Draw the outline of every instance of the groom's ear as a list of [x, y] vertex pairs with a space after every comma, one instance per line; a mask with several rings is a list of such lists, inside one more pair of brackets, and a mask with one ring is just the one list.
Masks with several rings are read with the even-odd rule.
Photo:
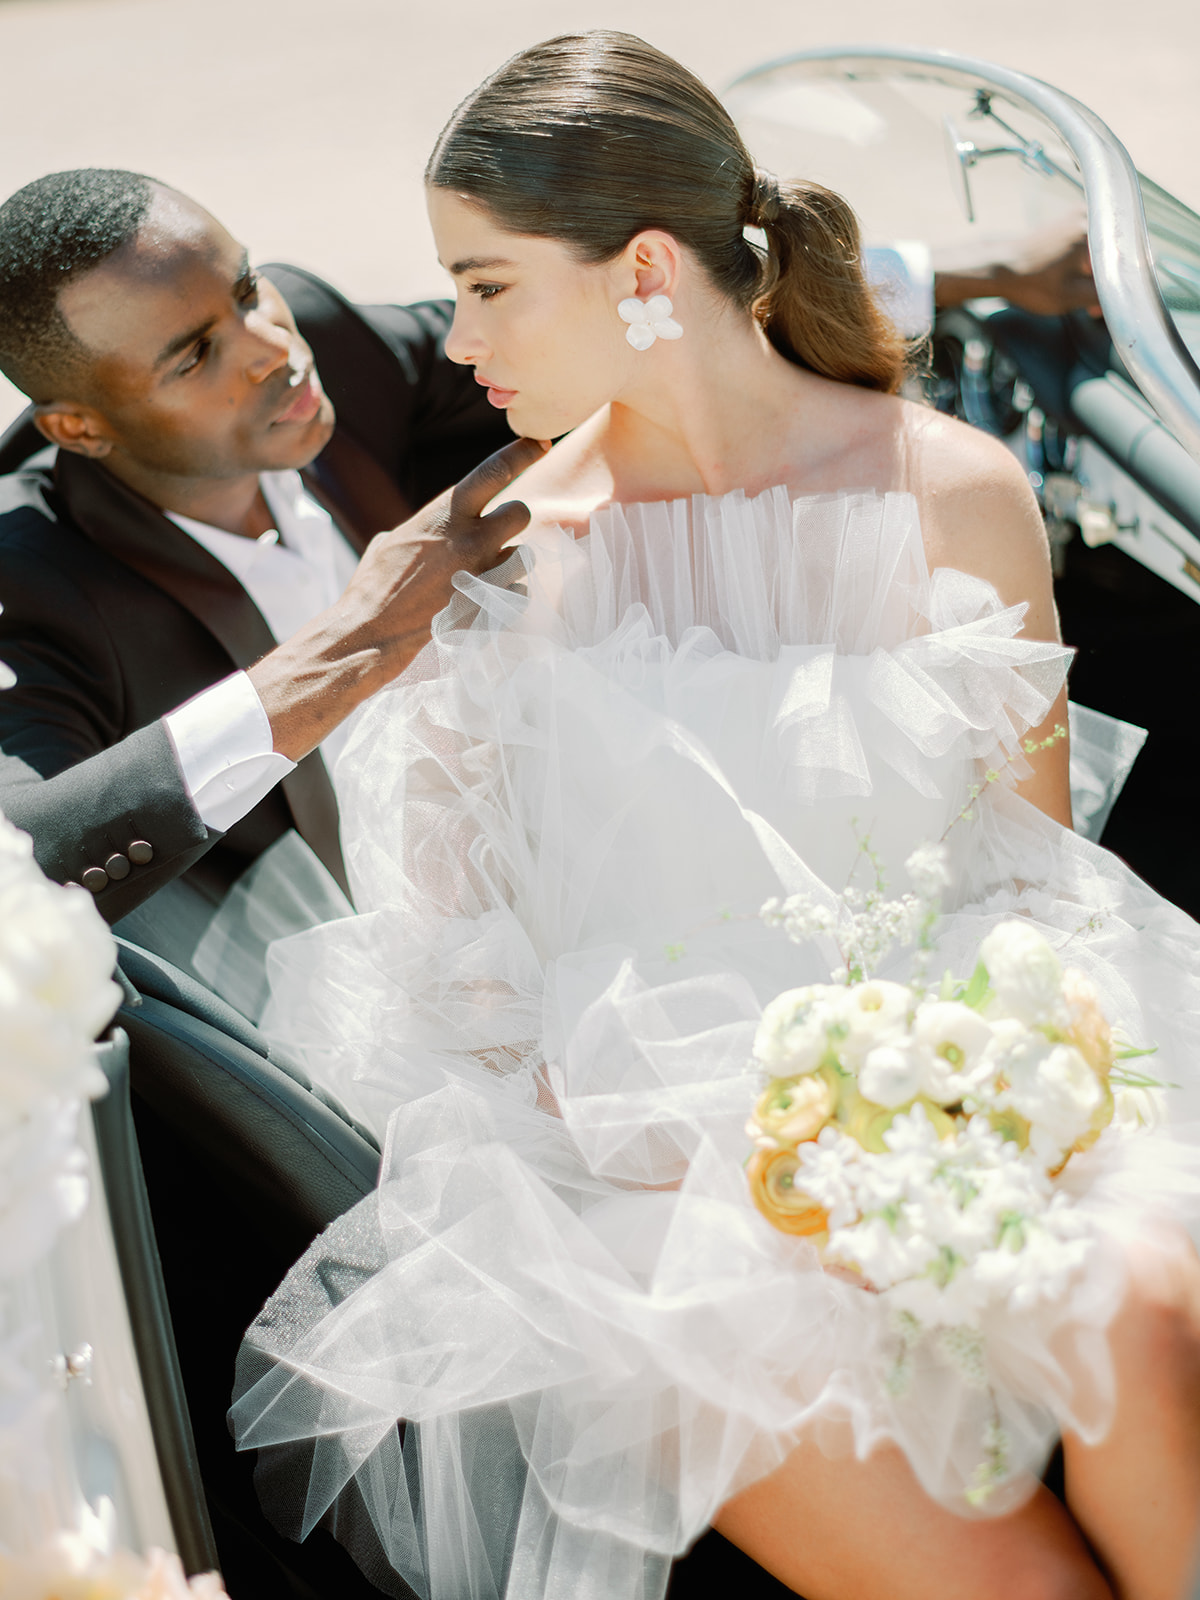
[[36, 406], [33, 421], [45, 438], [62, 449], [94, 459], [101, 459], [109, 454], [114, 444], [106, 420], [95, 408], [79, 402], [63, 401], [44, 402]]
[[673, 298], [678, 288], [682, 265], [681, 248], [673, 236], [661, 230], [644, 230], [631, 239], [625, 249], [622, 265], [630, 280], [630, 293], [644, 299], [657, 294], [663, 294]]

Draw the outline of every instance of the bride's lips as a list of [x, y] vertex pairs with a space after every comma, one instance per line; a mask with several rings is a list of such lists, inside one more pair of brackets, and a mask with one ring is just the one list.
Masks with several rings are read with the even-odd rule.
[[272, 426], [291, 423], [304, 424], [310, 421], [317, 415], [324, 397], [314, 369], [310, 368], [306, 374], [295, 396], [284, 410], [274, 418]]
[[507, 408], [515, 398], [518, 392], [514, 390], [508, 390], [498, 387], [476, 372], [475, 381], [486, 388], [488, 401], [494, 406], [500, 409]]

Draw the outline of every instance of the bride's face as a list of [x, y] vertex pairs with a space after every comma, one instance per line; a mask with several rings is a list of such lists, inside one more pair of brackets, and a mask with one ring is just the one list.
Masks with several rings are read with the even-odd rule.
[[483, 211], [448, 190], [427, 190], [428, 208], [440, 259], [455, 281], [458, 303], [445, 351], [452, 361], [473, 367], [492, 404], [505, 411], [515, 433], [550, 440], [570, 430], [620, 394], [637, 368], [615, 305], [636, 289], [636, 279], [623, 260], [597, 266], [580, 264], [561, 242], [504, 231]]

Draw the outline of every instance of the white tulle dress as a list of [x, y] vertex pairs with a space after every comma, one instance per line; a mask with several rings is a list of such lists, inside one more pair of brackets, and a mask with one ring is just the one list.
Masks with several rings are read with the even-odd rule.
[[[801, 499], [774, 492], [606, 509], [578, 542], [555, 532], [528, 545], [524, 593], [470, 579], [409, 672], [362, 711], [336, 773], [358, 914], [274, 946], [269, 1024], [281, 1044], [378, 1134], [385, 1150], [379, 1191], [317, 1239], [248, 1333], [232, 1418], [242, 1448], [259, 1448], [263, 1502], [293, 1537], [325, 1521], [381, 1587], [443, 1600], [660, 1597], [671, 1563], [733, 1494], [776, 1465], [806, 1435], [834, 1453], [897, 1439], [930, 1493], [961, 1509], [993, 1403], [1010, 1439], [1011, 1477], [987, 1508], [1002, 1511], [1027, 1492], [1061, 1429], [1101, 1436], [1113, 1403], [1104, 1329], [1124, 1289], [1121, 1250], [1148, 1214], [1194, 1206], [1187, 1142], [1157, 1132], [1092, 1152], [1087, 1203], [1111, 1240], [1056, 1300], [994, 1332], [988, 1394], [927, 1352], [906, 1395], [888, 1394], [896, 1335], [876, 1296], [822, 1271], [811, 1243], [776, 1232], [752, 1206], [744, 1173], [747, 1114], [762, 1083], [749, 1052], [762, 1005], [782, 989], [829, 978], [837, 951], [818, 940], [798, 948], [755, 915], [770, 895], [841, 891], [865, 832], [897, 891], [913, 846], [942, 836], [980, 767], [1017, 751], [1020, 734], [1044, 718], [1063, 682], [1069, 652], [1021, 637], [1022, 614], [976, 577], [928, 568], [912, 498], [855, 494]], [[1025, 914], [1099, 983], [1128, 1037], [1157, 1043], [1164, 1077], [1187, 1083], [1200, 1056], [1200, 929], [1105, 854], [994, 784], [953, 833], [956, 881], [937, 960], [960, 969], [998, 918]]]

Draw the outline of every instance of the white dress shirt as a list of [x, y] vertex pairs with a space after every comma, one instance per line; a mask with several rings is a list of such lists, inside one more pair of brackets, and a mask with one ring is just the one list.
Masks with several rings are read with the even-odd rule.
[[888, 246], [868, 247], [863, 250], [863, 263], [865, 275], [901, 336], [909, 340], [925, 337], [932, 329], [934, 318], [934, 274], [930, 250], [922, 241], [898, 240]]
[[[278, 643], [339, 599], [359, 559], [326, 511], [307, 494], [297, 471], [263, 473], [259, 481], [276, 526], [255, 540], [167, 512], [174, 523], [204, 547], [232, 573], [260, 611]], [[246, 672], [237, 672], [196, 696], [163, 718], [177, 754], [188, 793], [207, 827], [223, 833], [254, 807], [296, 764], [274, 750], [270, 724]], [[323, 740], [321, 753], [331, 764], [345, 739], [341, 726]]]

